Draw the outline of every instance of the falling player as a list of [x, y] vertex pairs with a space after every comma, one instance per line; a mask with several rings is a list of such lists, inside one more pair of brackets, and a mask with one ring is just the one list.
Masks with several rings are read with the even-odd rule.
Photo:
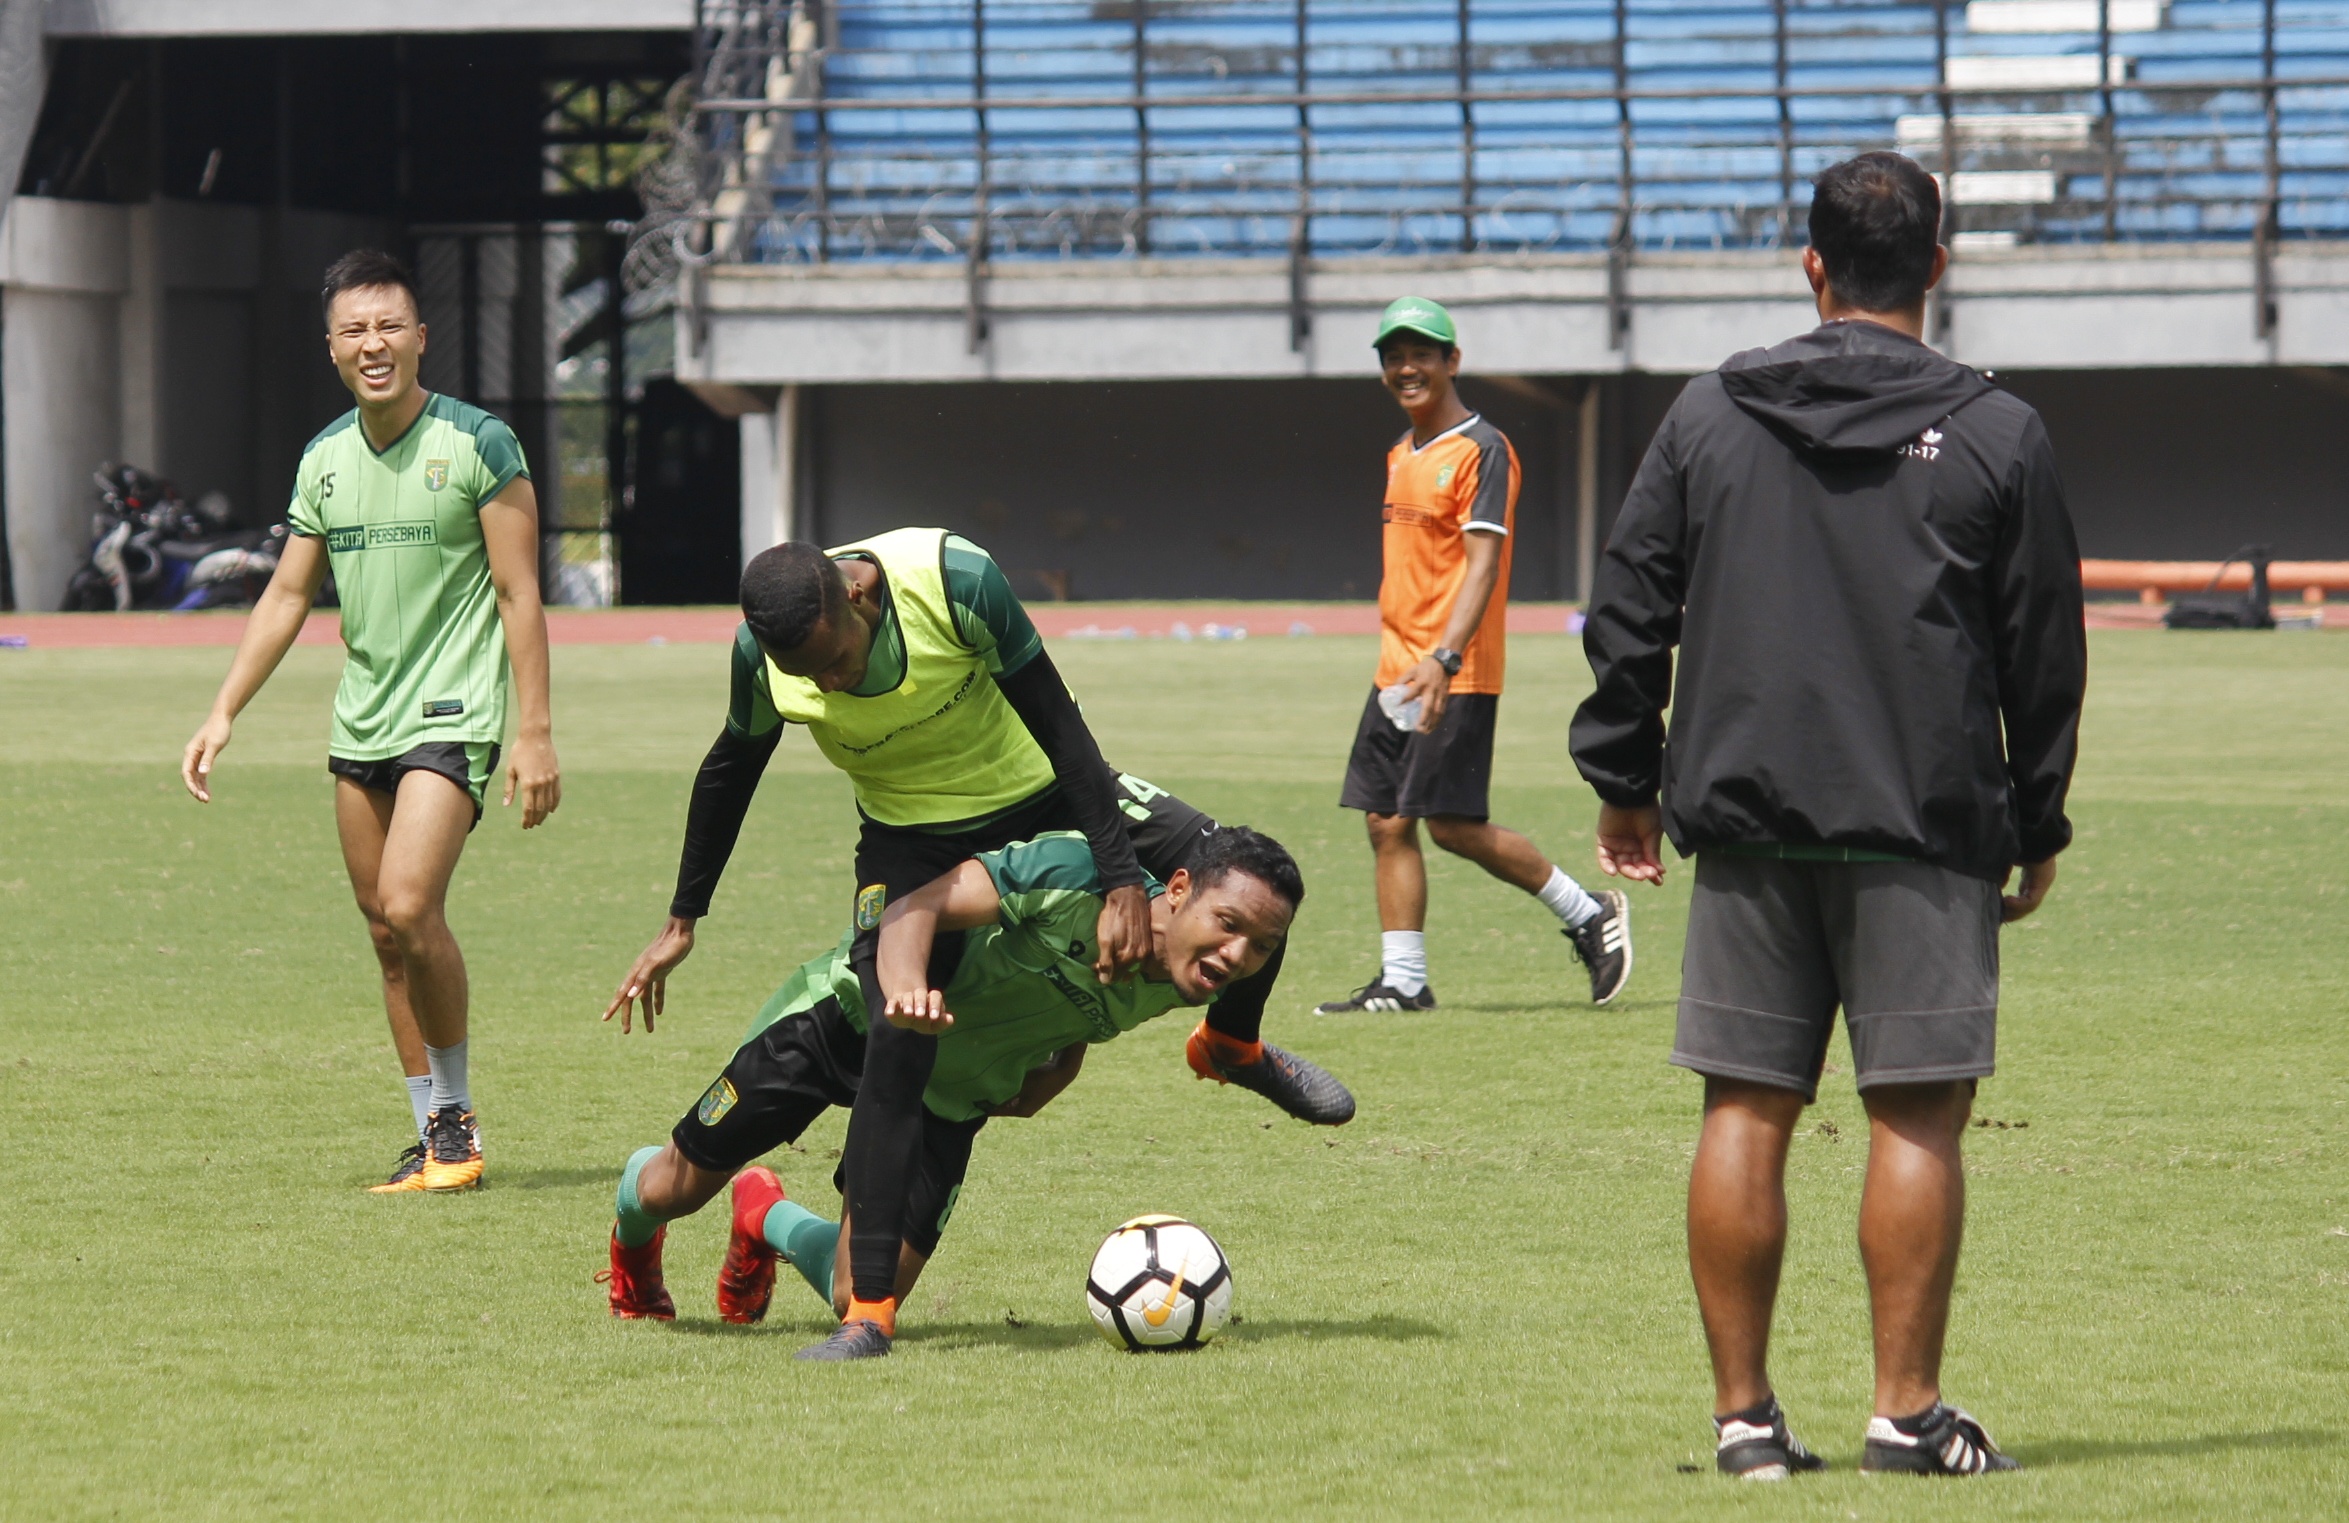
[[801, 1357], [840, 1361], [888, 1354], [900, 1306], [933, 1252], [956, 1202], [977, 1133], [992, 1116], [1031, 1116], [1075, 1078], [1088, 1044], [1107, 1041], [1179, 1005], [1201, 1005], [1260, 969], [1282, 945], [1304, 887], [1294, 862], [1278, 843], [1242, 827], [1213, 827], [1164, 887], [1150, 880], [1145, 954], [1136, 972], [1104, 986], [1092, 976], [1099, 912], [1108, 891], [1086, 840], [1072, 831], [979, 854], [891, 904], [879, 929], [877, 959], [885, 1022], [935, 1050], [919, 1109], [919, 1144], [904, 1170], [888, 1179], [902, 1224], [885, 1297], [860, 1297], [838, 1249], [852, 1223], [834, 1223], [787, 1199], [777, 1175], [751, 1161], [797, 1137], [826, 1107], [856, 1104], [871, 1021], [853, 955], [857, 931], [794, 973], [760, 1011], [750, 1035], [664, 1145], [637, 1150], [619, 1183], [607, 1281], [615, 1317], [674, 1317], [661, 1266], [666, 1222], [694, 1213], [733, 1181], [733, 1236], [717, 1282], [718, 1311], [729, 1322], [756, 1322], [766, 1315], [778, 1258], [789, 1262], [842, 1319], [839, 1329]]

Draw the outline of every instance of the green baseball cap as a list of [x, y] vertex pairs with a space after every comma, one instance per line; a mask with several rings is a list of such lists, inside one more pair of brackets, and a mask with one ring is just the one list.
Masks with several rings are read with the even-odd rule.
[[1390, 337], [1399, 332], [1413, 333], [1449, 345], [1457, 345], [1457, 334], [1451, 315], [1440, 304], [1425, 298], [1406, 296], [1394, 301], [1384, 309], [1373, 347], [1383, 346]]

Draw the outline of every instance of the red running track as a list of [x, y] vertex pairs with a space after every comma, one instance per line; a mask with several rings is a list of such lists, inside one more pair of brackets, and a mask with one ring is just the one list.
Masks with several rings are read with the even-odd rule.
[[[1178, 637], [1178, 628], [1202, 639], [1229, 638], [1229, 631], [1244, 629], [1250, 637], [1292, 634], [1374, 634], [1378, 627], [1375, 603], [1030, 604], [1029, 611], [1041, 633], [1050, 639]], [[243, 612], [192, 613], [0, 614], [0, 640], [40, 648], [235, 646], [244, 626]], [[740, 614], [731, 608], [549, 609], [550, 640], [557, 644], [722, 643], [732, 640]], [[1569, 611], [1564, 604], [1512, 604], [1507, 620], [1511, 633], [1564, 632]], [[339, 644], [339, 616], [330, 610], [311, 614], [297, 642], [306, 645]]]
[[[1047, 639], [1183, 637], [1218, 640], [1242, 629], [1250, 639], [1298, 634], [1369, 635], [1379, 629], [1375, 603], [1030, 603], [1029, 613]], [[234, 646], [242, 633], [242, 612], [138, 614], [0, 614], [0, 645], [44, 648]], [[554, 644], [722, 643], [731, 641], [740, 616], [732, 608], [549, 609], [550, 638]], [[1515, 634], [1567, 632], [1572, 607], [1558, 603], [1512, 603], [1507, 626]], [[2090, 628], [2159, 628], [2162, 607], [2132, 603], [2091, 603], [2086, 616]], [[311, 646], [339, 644], [339, 615], [327, 610], [310, 616], [298, 641]], [[2315, 611], [2296, 604], [2279, 604], [2280, 617], [2305, 621]], [[2332, 621], [2331, 628], [2349, 628], [2346, 618]]]

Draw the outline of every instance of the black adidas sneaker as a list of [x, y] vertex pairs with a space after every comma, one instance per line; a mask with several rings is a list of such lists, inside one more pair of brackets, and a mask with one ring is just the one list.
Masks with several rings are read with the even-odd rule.
[[1826, 1470], [1826, 1462], [1795, 1438], [1774, 1396], [1757, 1407], [1714, 1419], [1717, 1437], [1716, 1462], [1719, 1472], [1742, 1480], [1781, 1481], [1796, 1473]]
[[1914, 1417], [1901, 1419], [1874, 1416], [1867, 1427], [1862, 1472], [1965, 1476], [2021, 1469], [2018, 1461], [1999, 1450], [1978, 1420], [1961, 1410], [1937, 1401], [1930, 1409]]
[[1317, 1014], [1430, 1011], [1438, 1008], [1431, 984], [1408, 996], [1386, 984], [1381, 977], [1358, 989], [1346, 999], [1324, 1002], [1314, 1007]]
[[1629, 900], [1621, 890], [1607, 889], [1591, 895], [1599, 903], [1601, 912], [1575, 927], [1562, 929], [1574, 952], [1588, 966], [1593, 1004], [1605, 1006], [1623, 989], [1632, 971], [1633, 951], [1629, 923]]

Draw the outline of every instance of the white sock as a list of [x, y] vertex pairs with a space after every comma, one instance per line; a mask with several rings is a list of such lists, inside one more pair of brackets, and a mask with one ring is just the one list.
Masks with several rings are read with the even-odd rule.
[[431, 1095], [432, 1079], [428, 1076], [407, 1076], [404, 1080], [415, 1121], [420, 1141], [426, 1140], [426, 1129], [432, 1107]]
[[1384, 931], [1382, 935], [1382, 983], [1406, 996], [1418, 995], [1427, 985], [1427, 964], [1423, 931]]
[[462, 1041], [447, 1047], [426, 1046], [430, 1077], [431, 1105], [435, 1111], [453, 1107], [461, 1112], [473, 1110], [467, 1079], [467, 1043]]
[[1554, 865], [1549, 880], [1536, 895], [1567, 927], [1578, 927], [1603, 911], [1601, 904], [1561, 869]]

